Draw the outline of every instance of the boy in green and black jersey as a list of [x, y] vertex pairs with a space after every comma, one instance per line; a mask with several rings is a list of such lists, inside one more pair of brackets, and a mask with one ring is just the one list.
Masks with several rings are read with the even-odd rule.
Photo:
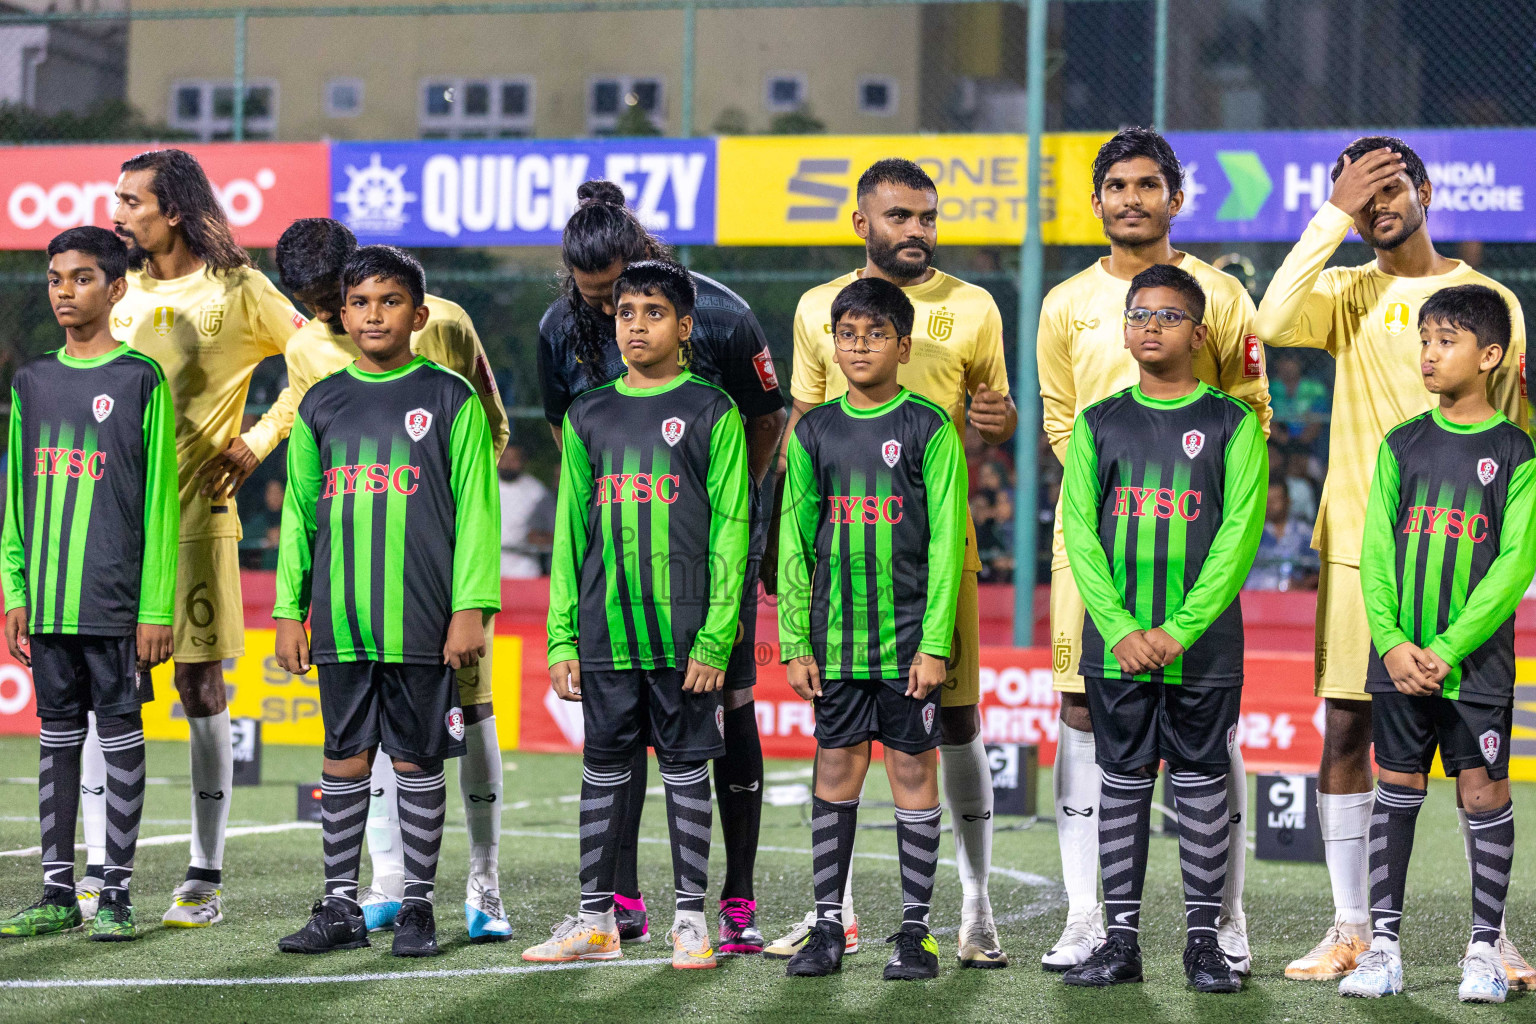
[[1146, 867], [1153, 787], [1160, 760], [1169, 763], [1178, 813], [1188, 935], [1184, 964], [1189, 983], [1202, 992], [1236, 992], [1240, 986], [1217, 943], [1217, 917], [1223, 897], [1227, 859], [1244, 851], [1228, 849], [1226, 778], [1237, 725], [1243, 676], [1243, 622], [1237, 595], [1258, 549], [1265, 505], [1268, 456], [1259, 422], [1249, 407], [1198, 381], [1191, 369], [1193, 354], [1206, 341], [1203, 292], [1191, 274], [1160, 264], [1134, 277], [1127, 298], [1125, 344], [1140, 366], [1140, 383], [1086, 408], [1074, 425], [1063, 487], [1064, 532], [1075, 580], [1087, 606], [1081, 661], [1103, 783], [1099, 837], [1108, 937], [1086, 961], [1063, 974], [1067, 984], [1095, 987], [1141, 980], [1138, 919]]
[[[369, 945], [358, 898], [358, 871], [369, 800], [369, 769], [378, 749], [391, 757], [397, 773], [406, 884], [391, 949], [395, 955], [417, 957], [437, 954], [432, 898], [446, 802], [443, 760], [464, 754], [465, 724], [454, 673], [477, 662], [485, 648], [482, 614], [499, 609], [499, 502], [487, 416], [468, 381], [410, 352], [410, 337], [427, 322], [424, 273], [413, 257], [389, 245], [358, 248], [342, 269], [342, 322], [361, 354], [355, 362], [316, 383], [301, 401], [290, 438], [276, 600], [277, 656], [284, 668], [298, 675], [317, 664], [326, 741], [323, 785], [325, 893], [304, 928], [278, 943], [284, 952], [313, 953]], [[312, 609], [313, 648], [302, 623]]]
[[1473, 924], [1459, 995], [1463, 1001], [1503, 1002], [1508, 983], [1498, 947], [1515, 838], [1508, 771], [1515, 675], [1514, 613], [1536, 570], [1536, 454], [1530, 436], [1489, 405], [1484, 387], [1509, 350], [1512, 323], [1505, 300], [1484, 285], [1446, 287], [1427, 298], [1420, 312], [1421, 368], [1428, 391], [1440, 395], [1438, 408], [1393, 427], [1381, 444], [1365, 522], [1360, 570], [1373, 644], [1366, 679], [1379, 779], [1369, 833], [1373, 945], [1339, 987], [1342, 994], [1373, 997], [1402, 992], [1399, 932], [1414, 827], [1437, 747], [1446, 774], [1455, 777], [1472, 870]]
[[941, 830], [937, 780], [937, 688], [945, 679], [964, 553], [965, 481], [959, 438], [945, 410], [897, 384], [897, 367], [909, 359], [914, 308], [900, 288], [879, 278], [853, 281], [833, 299], [834, 358], [850, 384], [847, 395], [804, 414], [789, 441], [779, 548], [779, 613], [781, 649], [790, 686], [815, 704], [818, 767], [812, 813], [816, 926], [786, 966], [789, 976], [822, 976], [840, 969], [845, 943], [843, 896], [850, 867], [859, 801], [873, 739], [882, 742], [896, 806], [896, 823], [904, 913], [884, 975], [887, 980], [936, 977], [937, 947], [927, 925]]
[[128, 255], [124, 242], [105, 228], [81, 227], [60, 234], [49, 243], [48, 289], [53, 311], [67, 338], [63, 348], [32, 360], [16, 371], [12, 381], [7, 504], [0, 554], [6, 609], [6, 638], [11, 655], [32, 669], [40, 727], [39, 809], [42, 828], [43, 900], [0, 924], [0, 935], [37, 935], [81, 925], [73, 878], [82, 749], [93, 710], [105, 760], [107, 832], [104, 883], [90, 938], [121, 942], [137, 937], [129, 889], [144, 794], [144, 741], [140, 706], [153, 698], [147, 669], [170, 658], [178, 532], [178, 510], [174, 415], [165, 376], [157, 362], [115, 341], [110, 334], [111, 310], [125, 292]]

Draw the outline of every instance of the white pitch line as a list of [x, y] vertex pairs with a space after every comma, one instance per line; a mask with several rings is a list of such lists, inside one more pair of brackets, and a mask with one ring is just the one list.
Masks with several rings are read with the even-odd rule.
[[[230, 828], [225, 832], [227, 837], [280, 833], [298, 830], [318, 830], [321, 824], [312, 822], [289, 822], [278, 824]], [[191, 833], [180, 833], [140, 838], [136, 843], [139, 848], [170, 845], [188, 842], [192, 839]], [[0, 857], [15, 857], [38, 856], [41, 852], [41, 846], [34, 846], [23, 849], [0, 851]], [[85, 844], [76, 844], [77, 851], [86, 849]]]

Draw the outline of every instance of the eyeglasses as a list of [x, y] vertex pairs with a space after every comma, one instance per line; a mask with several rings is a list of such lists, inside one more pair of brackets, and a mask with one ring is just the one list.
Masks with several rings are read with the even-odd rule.
[[1124, 323], [1137, 328], [1147, 326], [1155, 315], [1160, 326], [1166, 328], [1175, 328], [1186, 319], [1193, 320], [1192, 315], [1180, 309], [1172, 308], [1164, 308], [1155, 311], [1139, 307], [1134, 307], [1126, 310], [1124, 314]]
[[865, 334], [860, 334], [848, 329], [840, 329], [834, 333], [836, 347], [842, 351], [853, 351], [861, 339], [864, 341], [865, 347], [870, 353], [879, 353], [884, 349], [894, 336], [880, 329], [874, 329]]

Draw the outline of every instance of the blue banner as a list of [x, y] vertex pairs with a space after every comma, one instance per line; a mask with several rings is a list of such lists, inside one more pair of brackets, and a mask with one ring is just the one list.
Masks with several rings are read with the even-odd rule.
[[[1331, 169], [1340, 152], [1362, 132], [1344, 131], [1220, 133], [1170, 133], [1167, 137], [1186, 168], [1185, 204], [1172, 229], [1175, 242], [1295, 241], [1331, 191]], [[1438, 241], [1536, 241], [1536, 162], [1529, 159], [1536, 134], [1528, 130], [1403, 130], [1395, 132], [1423, 159], [1434, 189], [1429, 219], [1431, 237]]]
[[651, 230], [672, 244], [714, 244], [716, 232], [716, 145], [712, 139], [629, 138], [613, 140], [501, 140], [333, 143], [331, 151], [332, 216], [350, 226], [361, 242], [444, 247], [558, 245], [565, 222], [577, 207], [576, 190], [583, 181], [605, 177], [623, 187], [631, 207]]

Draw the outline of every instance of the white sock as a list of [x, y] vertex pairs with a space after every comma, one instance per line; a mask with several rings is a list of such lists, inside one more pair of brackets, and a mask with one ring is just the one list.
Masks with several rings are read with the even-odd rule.
[[1098, 903], [1099, 862], [1098, 857], [1098, 816], [1102, 776], [1095, 759], [1095, 741], [1092, 733], [1076, 730], [1060, 721], [1053, 775], [1053, 793], [1064, 886], [1067, 892], [1069, 916], [1091, 914]]
[[1374, 951], [1389, 953], [1400, 958], [1401, 957], [1400, 940], [1391, 939], [1381, 935], [1377, 935], [1372, 938], [1371, 947]]
[[1369, 929], [1368, 837], [1374, 794], [1368, 792], [1347, 794], [1318, 794], [1318, 810], [1336, 913], [1335, 923], [1356, 925], [1363, 935]]
[[221, 871], [232, 786], [233, 760], [231, 742], [230, 713], [226, 710], [216, 715], [204, 718], [189, 718], [193, 824], [191, 844], [191, 867]]
[[96, 730], [96, 718], [93, 712], [88, 712], [89, 727], [81, 761], [81, 790], [80, 805], [83, 818], [83, 829], [87, 852], [87, 866], [104, 866], [106, 862], [106, 800], [105, 796], [106, 768], [104, 756]]
[[498, 855], [503, 803], [502, 761], [498, 743], [495, 717], [493, 715], [466, 727], [466, 755], [458, 760], [459, 783], [463, 800], [470, 845], [470, 865], [467, 892], [472, 895], [476, 888], [499, 893]]
[[[1458, 806], [1457, 810], [1459, 825], [1459, 830], [1464, 841], [1464, 849], [1468, 861], [1469, 873], [1474, 871], [1472, 859], [1473, 855], [1472, 840], [1468, 815], [1463, 807]], [[1507, 910], [1500, 922], [1500, 938], [1506, 938]]]
[[993, 790], [989, 762], [983, 741], [979, 735], [970, 742], [962, 745], [944, 745], [940, 747], [945, 798], [949, 810], [963, 895], [967, 900], [987, 897], [992, 845]]
[[1244, 763], [1239, 746], [1235, 742], [1231, 749], [1230, 769], [1227, 778], [1227, 794], [1229, 810], [1229, 852], [1221, 915], [1226, 918], [1242, 917], [1242, 900], [1246, 870], [1246, 844], [1248, 799], [1248, 789]]
[[370, 783], [371, 797], [366, 832], [367, 844], [371, 862], [371, 888], [384, 893], [396, 900], [403, 899], [404, 883], [403, 845], [399, 826], [396, 777], [390, 758], [381, 751], [375, 756]]
[[606, 913], [596, 914], [583, 911], [578, 911], [578, 921], [581, 926], [595, 928], [607, 932], [615, 931], [617, 929], [614, 909], [610, 908]]

